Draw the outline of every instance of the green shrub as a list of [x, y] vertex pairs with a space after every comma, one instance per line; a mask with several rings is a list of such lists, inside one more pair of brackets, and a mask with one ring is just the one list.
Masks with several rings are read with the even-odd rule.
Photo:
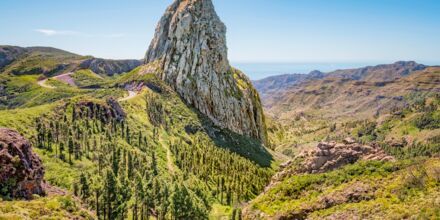
[[414, 120], [414, 124], [417, 128], [422, 129], [436, 129], [440, 128], [440, 118], [435, 116], [433, 112], [426, 112], [428, 113], [424, 113], [418, 117]]

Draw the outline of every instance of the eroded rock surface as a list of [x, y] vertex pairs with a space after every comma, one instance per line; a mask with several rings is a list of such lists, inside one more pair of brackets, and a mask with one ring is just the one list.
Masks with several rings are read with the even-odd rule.
[[282, 171], [275, 175], [272, 182], [276, 182], [280, 181], [286, 177], [292, 175], [304, 173], [320, 173], [336, 169], [348, 164], [352, 164], [360, 160], [394, 161], [395, 158], [386, 154], [379, 146], [374, 146], [364, 145], [357, 143], [352, 138], [346, 138], [343, 143], [329, 142], [320, 142], [315, 149], [308, 151], [304, 151], [293, 160], [282, 165]]
[[113, 119], [116, 119], [117, 121], [121, 121], [125, 119], [126, 115], [122, 108], [117, 101], [113, 98], [106, 99], [106, 103], [100, 103], [89, 100], [83, 100], [76, 103], [75, 102], [74, 115], [75, 118], [95, 118], [107, 123]]
[[95, 73], [100, 74], [104, 74], [109, 76], [113, 76], [113, 75], [131, 71], [142, 64], [143, 63], [139, 60], [109, 60], [96, 58], [92, 58], [82, 62], [80, 65], [80, 68], [93, 70], [92, 71]]
[[226, 28], [217, 15], [211, 0], [175, 0], [173, 4], [168, 8], [157, 26], [156, 32], [145, 58], [145, 63], [159, 62], [163, 71], [159, 72], [159, 77], [173, 87], [188, 104], [192, 105], [208, 117], [218, 126], [229, 129], [237, 133], [260, 139], [263, 143], [267, 143], [267, 136], [263, 113], [259, 96], [248, 78], [241, 72], [231, 67], [227, 59]]
[[36, 154], [32, 152], [32, 148], [30, 142], [23, 137], [17, 132], [13, 130], [4, 128], [0, 128], [0, 196], [8, 198], [20, 198], [31, 199], [33, 194], [44, 195], [45, 193], [42, 185], [44, 174], [44, 169], [41, 160]]

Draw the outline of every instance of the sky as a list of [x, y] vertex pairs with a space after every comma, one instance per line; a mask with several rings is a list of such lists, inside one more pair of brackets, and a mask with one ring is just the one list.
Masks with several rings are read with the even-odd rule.
[[[217, 12], [228, 28], [227, 35], [229, 58], [232, 63], [309, 63], [320, 64], [355, 63], [369, 64], [388, 63], [400, 60], [412, 60], [431, 65], [440, 64], [440, 1], [436, 0], [261, 0], [213, 0]], [[51, 46], [83, 55], [92, 55], [96, 57], [119, 59], [139, 59], [143, 57], [153, 36], [156, 25], [166, 8], [173, 0], [4, 0], [0, 0], [0, 44], [5, 45], [30, 46]]]

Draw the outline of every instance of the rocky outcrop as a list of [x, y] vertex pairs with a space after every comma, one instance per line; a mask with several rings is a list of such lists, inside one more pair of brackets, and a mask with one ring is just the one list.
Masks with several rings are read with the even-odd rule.
[[[279, 220], [290, 219], [310, 219], [308, 214], [321, 210], [323, 210], [340, 205], [348, 203], [357, 203], [363, 201], [367, 201], [371, 200], [375, 198], [374, 194], [376, 189], [368, 184], [358, 181], [360, 182], [354, 182], [349, 184], [345, 187], [334, 191], [329, 193], [325, 193], [317, 197], [315, 201], [309, 203], [305, 203], [296, 210], [288, 213], [281, 213], [274, 216], [270, 216], [265, 213], [248, 206], [243, 210], [243, 219], [247, 220], [262, 219], [275, 219]], [[354, 219], [352, 218], [327, 218], [330, 219]]]
[[360, 160], [394, 161], [395, 158], [386, 154], [379, 146], [374, 146], [364, 145], [357, 143], [351, 138], [346, 138], [343, 143], [329, 142], [320, 142], [315, 149], [308, 151], [304, 151], [293, 160], [286, 163], [281, 166], [282, 170], [273, 177], [272, 183], [278, 182], [284, 179], [285, 177], [297, 174], [306, 173], [320, 173], [336, 169], [348, 164], [352, 164]]
[[16, 131], [4, 128], [0, 128], [0, 196], [7, 198], [20, 198], [31, 199], [33, 194], [44, 195], [45, 193], [42, 186], [44, 171], [41, 160], [32, 150], [30, 142], [23, 137]]
[[105, 75], [112, 76], [116, 74], [119, 74], [130, 71], [141, 65], [143, 63], [139, 60], [109, 60], [96, 58], [92, 58], [82, 62], [80, 65], [80, 68], [85, 69], [89, 69], [93, 71], [95, 73]]
[[162, 70], [158, 76], [172, 87], [188, 104], [192, 105], [209, 118], [218, 126], [229, 129], [237, 133], [260, 139], [263, 143], [267, 143], [267, 137], [263, 113], [259, 96], [248, 78], [241, 72], [231, 67], [227, 58], [226, 35], [226, 28], [217, 15], [211, 0], [175, 0], [173, 4], [168, 8], [157, 26], [155, 35], [145, 56], [145, 63], [159, 62]]
[[113, 98], [106, 99], [106, 103], [97, 102], [90, 100], [82, 100], [76, 103], [75, 104], [74, 110], [73, 114], [75, 118], [91, 118], [98, 119], [105, 123], [107, 123], [114, 119], [118, 121], [122, 121], [125, 119], [126, 115], [122, 108], [117, 101]]
[[27, 52], [28, 51], [24, 48], [12, 46], [0, 46], [0, 70], [1, 70], [5, 67], [10, 64], [18, 58]]

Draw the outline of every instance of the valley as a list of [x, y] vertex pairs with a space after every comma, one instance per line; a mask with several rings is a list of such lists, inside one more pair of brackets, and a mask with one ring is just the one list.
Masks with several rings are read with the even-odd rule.
[[0, 46], [0, 219], [133, 219], [210, 219], [214, 220], [303, 219], [439, 219], [440, 214], [440, 67], [406, 61], [329, 72], [313, 71], [308, 74], [287, 74], [251, 81], [245, 73], [230, 65], [226, 40], [226, 26], [220, 19], [211, 0], [175, 0], [166, 10], [158, 24], [144, 58], [140, 60], [113, 60], [80, 55], [52, 47], [36, 47]]

